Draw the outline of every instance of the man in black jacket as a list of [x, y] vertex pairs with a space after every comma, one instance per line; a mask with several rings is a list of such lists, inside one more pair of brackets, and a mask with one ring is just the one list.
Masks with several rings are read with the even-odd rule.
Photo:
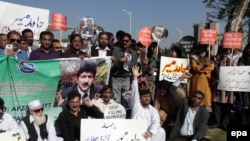
[[[85, 119], [89, 116], [96, 118], [104, 118], [104, 114], [95, 106], [92, 104], [89, 98], [90, 97], [83, 97], [81, 100], [81, 95], [76, 91], [72, 91], [68, 93], [67, 98], [67, 108], [65, 109], [60, 113], [58, 118], [56, 122], [59, 127], [61, 134], [65, 141], [80, 141], [81, 120], [81, 119]], [[83, 105], [80, 105], [80, 100], [84, 101], [83, 102]]]

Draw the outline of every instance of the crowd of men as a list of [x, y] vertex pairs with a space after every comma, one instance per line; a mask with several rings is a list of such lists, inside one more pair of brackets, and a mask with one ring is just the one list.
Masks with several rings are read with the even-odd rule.
[[[230, 121], [230, 115], [232, 111], [237, 113], [240, 124], [250, 124], [249, 111], [249, 94], [241, 92], [232, 92], [217, 90], [216, 86], [218, 83], [220, 66], [250, 65], [250, 45], [248, 44], [243, 51], [237, 49], [232, 55], [226, 50], [220, 50], [217, 57], [210, 59], [207, 56], [207, 46], [202, 46], [198, 47], [191, 57], [190, 66], [190, 73], [184, 73], [176, 82], [172, 83], [165, 80], [159, 81], [160, 58], [161, 54], [159, 47], [156, 42], [153, 42], [145, 53], [145, 48], [139, 41], [137, 44], [130, 34], [120, 30], [116, 32], [116, 37], [111, 32], [103, 31], [99, 32], [95, 25], [93, 37], [87, 38], [82, 38], [81, 29], [75, 31], [71, 34], [68, 48], [63, 48], [59, 40], [55, 39], [53, 33], [49, 31], [42, 31], [39, 38], [40, 46], [33, 45], [33, 32], [29, 29], [24, 29], [21, 34], [16, 31], [11, 31], [6, 34], [0, 33], [0, 55], [6, 55], [23, 61], [34, 60], [42, 60], [77, 57], [83, 59], [79, 70], [76, 75], [76, 81], [71, 86], [66, 88], [56, 95], [56, 104], [63, 107], [63, 111], [59, 115], [54, 126], [54, 124], [43, 111], [44, 109], [40, 100], [34, 100], [27, 104], [30, 112], [24, 117], [19, 126], [8, 113], [4, 112], [5, 104], [3, 98], [0, 98], [0, 132], [4, 132], [20, 128], [24, 131], [26, 139], [32, 141], [54, 141], [58, 140], [73, 141], [79, 141], [80, 137], [81, 119], [90, 117], [95, 118], [104, 118], [104, 111], [109, 104], [119, 103], [125, 107], [131, 109], [131, 113], [127, 115], [127, 118], [136, 119], [143, 119], [147, 120], [148, 129], [142, 136], [151, 141], [163, 141], [190, 140], [194, 141], [203, 140], [209, 140], [205, 138], [207, 127], [218, 127], [226, 131]], [[111, 56], [112, 64], [108, 85], [95, 85], [96, 65], [93, 61], [84, 61], [84, 59], [96, 56], [102, 57]], [[181, 50], [177, 47], [171, 48], [170, 57], [183, 58]], [[186, 93], [187, 84], [181, 84], [182, 79], [190, 79], [190, 86], [189, 97]], [[239, 111], [234, 109], [235, 101], [239, 101], [240, 98], [242, 104]], [[131, 90], [131, 97], [124, 97], [122, 94]], [[118, 42], [114, 42], [115, 37]], [[85, 22], [81, 22], [81, 26]]]

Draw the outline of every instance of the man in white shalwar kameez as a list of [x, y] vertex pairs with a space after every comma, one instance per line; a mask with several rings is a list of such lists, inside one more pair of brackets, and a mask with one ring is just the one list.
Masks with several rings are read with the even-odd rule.
[[128, 103], [129, 105], [132, 109], [131, 118], [134, 119], [143, 119], [147, 120], [148, 126], [147, 130], [143, 135], [147, 140], [148, 141], [165, 141], [165, 139], [166, 135], [164, 130], [161, 126], [160, 124], [160, 120], [159, 115], [156, 109], [151, 105], [150, 104], [151, 99], [149, 90], [143, 90], [139, 92], [138, 83], [137, 77], [141, 75], [138, 70], [140, 69], [136, 66], [135, 65], [132, 69], [134, 78], [132, 84], [132, 97], [130, 98]]

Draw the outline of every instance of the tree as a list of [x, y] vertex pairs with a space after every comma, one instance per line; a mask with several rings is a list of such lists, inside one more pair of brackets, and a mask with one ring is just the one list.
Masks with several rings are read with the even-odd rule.
[[[214, 9], [214, 11], [212, 12], [207, 13], [207, 20], [211, 22], [212, 21], [216, 20], [223, 21], [227, 22], [225, 29], [225, 32], [231, 32], [229, 31], [236, 32], [240, 32], [247, 31], [249, 32], [245, 33], [249, 35], [250, 21], [250, 11], [249, 0], [203, 0], [203, 4], [204, 2], [208, 8]], [[245, 28], [245, 30], [242, 29]]]

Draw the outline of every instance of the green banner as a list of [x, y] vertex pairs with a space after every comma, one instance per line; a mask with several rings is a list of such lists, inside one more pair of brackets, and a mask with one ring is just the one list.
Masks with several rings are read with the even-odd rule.
[[[5, 103], [6, 111], [14, 117], [17, 122], [21, 120], [23, 116], [25, 116], [28, 109], [27, 105], [31, 100], [39, 99], [44, 105], [46, 115], [47, 113], [54, 120], [62, 109], [63, 108], [54, 106], [56, 93], [76, 83], [76, 74], [80, 67], [80, 63], [85, 60], [81, 60], [78, 58], [66, 58], [54, 60], [43, 60], [33, 61], [21, 62], [12, 57], [0, 56], [0, 96], [4, 99]], [[97, 64], [96, 83], [103, 84], [107, 84], [108, 82], [111, 64], [111, 60], [109, 57], [105, 58], [93, 57], [88, 59], [93, 61]]]

